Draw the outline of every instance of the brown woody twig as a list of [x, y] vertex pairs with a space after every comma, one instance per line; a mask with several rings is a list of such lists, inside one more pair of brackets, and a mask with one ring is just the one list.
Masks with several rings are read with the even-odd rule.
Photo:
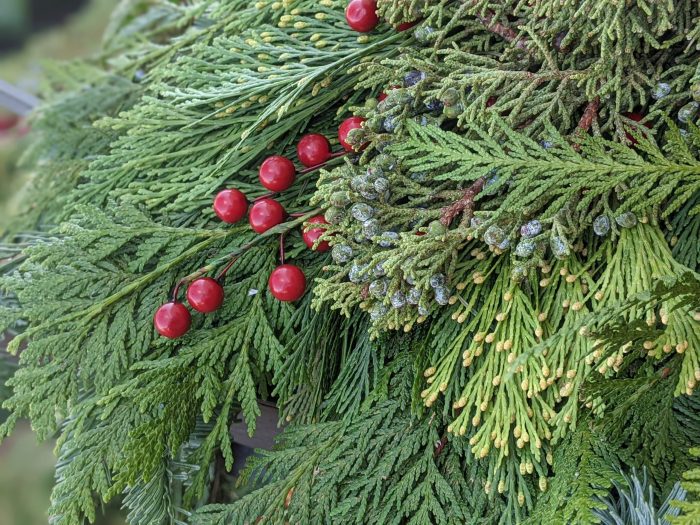
[[514, 43], [516, 48], [528, 51], [528, 41], [524, 39], [519, 39], [516, 31], [500, 22], [494, 22], [493, 19], [495, 14], [491, 11], [484, 15], [477, 16], [480, 22], [491, 32], [503, 38], [509, 42]]
[[442, 208], [440, 221], [444, 226], [449, 226], [453, 219], [461, 213], [466, 213], [471, 219], [474, 209], [474, 199], [483, 189], [486, 180], [482, 177], [475, 181], [471, 186], [464, 191], [460, 199], [446, 207]]

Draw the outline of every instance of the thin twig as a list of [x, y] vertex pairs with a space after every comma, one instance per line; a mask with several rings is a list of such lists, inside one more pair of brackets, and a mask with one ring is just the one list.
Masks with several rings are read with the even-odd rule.
[[485, 15], [477, 15], [478, 20], [491, 32], [503, 38], [507, 41], [514, 44], [516, 48], [528, 51], [528, 40], [519, 38], [516, 31], [502, 23], [493, 21], [495, 13], [490, 11]]
[[465, 213], [470, 219], [473, 214], [474, 208], [474, 199], [483, 189], [485, 182], [485, 178], [481, 177], [462, 193], [462, 197], [458, 200], [450, 205], [442, 208], [440, 221], [444, 226], [449, 226], [453, 219], [461, 213]]
[[442, 453], [448, 442], [448, 435], [444, 434], [438, 442], [436, 443], [434, 451], [434, 458], [436, 458]]
[[583, 114], [579, 121], [578, 125], [578, 129], [583, 133], [587, 133], [591, 126], [593, 122], [597, 119], [597, 115], [600, 104], [600, 98], [595, 96], [595, 99], [589, 102], [585, 109]]
[[[600, 97], [596, 97], [588, 103], [579, 121], [575, 134], [580, 140], [585, 134], [587, 134], [594, 121], [597, 120], [598, 111], [600, 104]], [[579, 151], [581, 146], [579, 140], [575, 140], [573, 147], [576, 151]]]

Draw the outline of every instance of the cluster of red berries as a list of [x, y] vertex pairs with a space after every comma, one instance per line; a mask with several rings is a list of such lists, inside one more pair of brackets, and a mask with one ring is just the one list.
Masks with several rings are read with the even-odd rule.
[[[251, 228], [260, 234], [287, 220], [287, 213], [278, 201], [268, 196], [256, 199], [251, 207], [245, 194], [237, 189], [227, 189], [218, 193], [214, 200], [213, 209], [217, 216], [226, 223], [236, 223], [247, 215]], [[291, 302], [301, 299], [306, 289], [305, 273], [297, 266], [283, 263], [270, 273], [268, 284], [271, 294], [280, 301]], [[276, 155], [266, 158], [259, 168], [259, 180], [264, 187], [274, 193], [285, 191], [294, 183], [297, 173], [294, 163], [286, 157]], [[187, 301], [194, 310], [203, 313], [210, 313], [220, 308], [224, 299], [224, 290], [218, 279], [203, 277], [190, 282], [186, 293]], [[179, 338], [190, 329], [191, 315], [186, 306], [176, 299], [161, 306], [155, 314], [154, 323], [157, 332], [166, 338]], [[313, 171], [333, 157], [328, 139], [321, 134], [307, 134], [301, 138], [297, 146], [297, 157], [307, 171]], [[328, 241], [316, 242], [325, 232], [324, 224], [328, 224], [322, 214], [308, 219], [309, 223], [319, 224], [319, 227], [311, 227], [302, 231], [303, 240], [308, 247], [324, 253], [330, 248]], [[353, 146], [347, 142], [348, 135], [352, 130], [360, 128], [364, 119], [360, 117], [349, 117], [338, 128], [338, 138], [345, 151], [353, 151]]]
[[[379, 18], [377, 14], [377, 5], [376, 0], [351, 0], [347, 6], [345, 12], [346, 21], [353, 30], [364, 33], [372, 31], [379, 24]], [[399, 31], [404, 31], [415, 25], [415, 22], [404, 22], [395, 27]]]

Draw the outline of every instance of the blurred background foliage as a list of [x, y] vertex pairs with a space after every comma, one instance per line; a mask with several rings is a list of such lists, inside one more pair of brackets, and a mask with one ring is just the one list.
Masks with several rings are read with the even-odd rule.
[[[42, 85], [42, 66], [50, 61], [65, 60], [89, 54], [98, 48], [109, 16], [117, 4], [116, 0], [0, 0], [0, 79], [13, 84], [28, 93], [36, 95], [40, 93]], [[22, 146], [22, 139], [26, 131], [25, 123], [0, 106], [0, 233], [2, 229], [3, 218], [12, 212], [25, 176], [14, 168]]]
[[[114, 0], [0, 0], [0, 79], [15, 85], [24, 91], [38, 96], [42, 87], [42, 68], [47, 62], [68, 59], [89, 54], [98, 48], [110, 13], [118, 3]], [[48, 523], [46, 511], [53, 480], [55, 460], [51, 443], [39, 444], [26, 423], [9, 439], [0, 446], [0, 525], [44, 525]], [[0, 106], [0, 236], [4, 219], [12, 213], [16, 201], [20, 198], [22, 184], [29, 174], [16, 170], [15, 165], [21, 153], [28, 123]], [[106, 508], [103, 516], [97, 520], [97, 525], [121, 525], [125, 523], [122, 513], [117, 505]], [[0, 353], [0, 402], [8, 395], [3, 386], [7, 375], [11, 374], [14, 364], [11, 357]], [[0, 411], [0, 420], [6, 415]], [[0, 349], [4, 346], [0, 336]]]

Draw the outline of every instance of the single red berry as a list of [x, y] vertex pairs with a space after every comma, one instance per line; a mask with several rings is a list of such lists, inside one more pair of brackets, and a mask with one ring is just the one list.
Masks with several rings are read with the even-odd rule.
[[404, 22], [396, 26], [396, 29], [400, 32], [406, 31], [416, 25], [417, 21], [412, 21], [408, 22]]
[[292, 161], [285, 157], [276, 155], [267, 158], [261, 165], [259, 171], [259, 180], [264, 187], [275, 192], [280, 192], [289, 188], [293, 183], [295, 179], [296, 170]]
[[[349, 132], [355, 129], [360, 129], [362, 124], [366, 119], [357, 116], [353, 116], [348, 118], [341, 123], [338, 130], [338, 136], [340, 143], [346, 151], [353, 151], [353, 146], [347, 142]], [[365, 145], [364, 144], [358, 149], [362, 149]]]
[[157, 332], [162, 336], [167, 338], [174, 339], [181, 337], [189, 330], [191, 323], [191, 315], [187, 308], [180, 302], [169, 302], [159, 307], [154, 316], [154, 325]]
[[[637, 112], [632, 112], [622, 114], [627, 118], [636, 122], [640, 122], [646, 116], [642, 114]], [[627, 139], [632, 145], [636, 145], [638, 142], [634, 136], [629, 133], [625, 133]], [[643, 124], [648, 128], [652, 127], [649, 122]]]
[[327, 139], [323, 135], [317, 134], [307, 134], [301, 138], [297, 146], [297, 155], [300, 161], [304, 166], [309, 167], [315, 166], [325, 162], [331, 157], [330, 145]]
[[224, 297], [224, 290], [220, 283], [214, 279], [209, 277], [205, 277], [196, 280], [191, 283], [187, 290], [187, 300], [193, 309], [202, 313], [210, 313], [220, 308], [223, 303]]
[[375, 0], [351, 0], [345, 11], [345, 15], [348, 25], [354, 30], [360, 32], [368, 32], [374, 29], [379, 24], [379, 18], [377, 14], [377, 5]]
[[274, 199], [266, 198], [254, 203], [250, 211], [249, 218], [249, 222], [253, 230], [258, 233], [262, 233], [284, 221], [286, 217], [286, 212], [280, 203]]
[[[304, 241], [308, 248], [312, 249], [317, 240], [325, 233], [325, 228], [321, 227], [309, 227], [303, 231], [302, 236]], [[324, 224], [328, 224], [323, 215], [318, 215], [308, 220], [309, 223]], [[318, 244], [315, 251], [320, 252], [325, 252], [330, 248], [329, 241], [323, 241]]]
[[497, 101], [497, 97], [493, 96], [490, 96], [487, 100], [486, 105], [487, 109], [489, 107], [492, 107]]
[[240, 191], [236, 189], [224, 190], [218, 193], [214, 200], [213, 208], [217, 216], [223, 221], [227, 223], [234, 223], [242, 219], [246, 215], [248, 208], [248, 202], [245, 195]]
[[268, 284], [270, 291], [274, 297], [281, 301], [290, 302], [296, 301], [304, 295], [306, 286], [306, 279], [304, 273], [299, 267], [289, 264], [284, 264], [274, 269], [269, 278]]

